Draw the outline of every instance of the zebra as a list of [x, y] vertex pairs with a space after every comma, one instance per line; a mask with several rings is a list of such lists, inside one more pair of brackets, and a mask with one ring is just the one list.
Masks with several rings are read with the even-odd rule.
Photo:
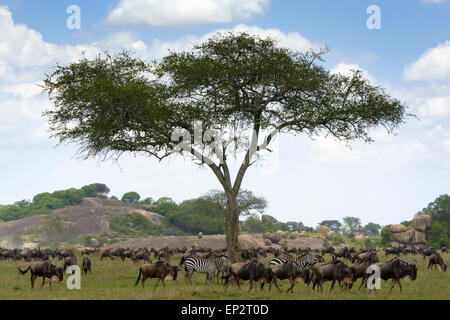
[[275, 266], [281, 264], [282, 264], [288, 261], [292, 261], [298, 264], [300, 267], [306, 271], [310, 270], [314, 264], [315, 264], [324, 260], [317, 256], [310, 254], [304, 254], [297, 257], [284, 253], [281, 253], [280, 255], [274, 258], [270, 261], [270, 267]]
[[194, 271], [202, 273], [207, 273], [206, 282], [207, 284], [211, 284], [216, 270], [224, 271], [228, 271], [231, 265], [230, 261], [227, 257], [223, 256], [216, 257], [212, 258], [202, 258], [198, 256], [190, 256], [184, 261], [185, 269], [185, 280], [187, 284], [188, 280], [192, 286], [192, 275]]

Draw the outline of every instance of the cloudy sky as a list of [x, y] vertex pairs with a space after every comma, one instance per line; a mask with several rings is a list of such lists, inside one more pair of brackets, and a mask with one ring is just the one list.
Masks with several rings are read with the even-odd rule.
[[[177, 202], [202, 195], [209, 190], [221, 187], [208, 169], [200, 169], [188, 161], [180, 159], [162, 163], [143, 157], [124, 156], [118, 163], [80, 160], [75, 157], [77, 145], [56, 146], [56, 141], [49, 138], [48, 126], [41, 113], [52, 106], [38, 85], [56, 63], [66, 64], [77, 60], [83, 53], [91, 57], [103, 49], [114, 51], [126, 48], [146, 59], [160, 58], [170, 50], [187, 50], [216, 32], [225, 30], [244, 31], [277, 39], [281, 45], [301, 52], [327, 45], [331, 50], [324, 65], [333, 72], [345, 73], [352, 69], [361, 69], [372, 82], [387, 88], [389, 93], [406, 103], [418, 118], [411, 118], [393, 137], [378, 129], [371, 132], [375, 142], [371, 144], [354, 143], [349, 147], [332, 139], [282, 136], [276, 142], [276, 152], [247, 173], [243, 186], [266, 198], [270, 204], [266, 212], [283, 221], [301, 221], [312, 226], [325, 219], [340, 219], [346, 215], [359, 216], [363, 223], [374, 222], [384, 225], [411, 219], [415, 213], [441, 194], [450, 192], [450, 0], [347, 1], [247, 0], [176, 0], [64, 1], [0, 0], [0, 204], [8, 204], [23, 199], [30, 199], [37, 193], [76, 187], [95, 182], [107, 183], [114, 195], [120, 196], [127, 191], [135, 190], [145, 197], [171, 196]], [[367, 21], [374, 12], [366, 9], [375, 3], [380, 7], [381, 29], [368, 29]], [[68, 28], [67, 20], [72, 23], [70, 5], [77, 5], [80, 9], [80, 29]]]

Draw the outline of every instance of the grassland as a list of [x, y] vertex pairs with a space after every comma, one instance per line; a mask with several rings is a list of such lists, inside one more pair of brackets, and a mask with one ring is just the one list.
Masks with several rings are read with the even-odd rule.
[[[145, 290], [139, 285], [134, 287], [138, 274], [138, 265], [129, 260], [124, 262], [120, 260], [112, 261], [106, 260], [100, 261], [99, 255], [92, 255], [92, 273], [81, 277], [81, 290], [69, 290], [66, 286], [67, 274], [62, 282], [54, 283], [51, 289], [47, 284], [41, 289], [42, 277], [35, 281], [35, 289], [31, 290], [30, 274], [20, 275], [16, 267], [27, 268], [27, 262], [0, 261], [0, 300], [44, 299], [57, 300], [91, 300], [95, 299], [122, 300], [134, 299], [139, 300], [155, 299], [164, 300], [178, 300], [191, 299], [196, 300], [225, 299], [229, 300], [268, 299], [296, 300], [319, 299], [351, 299], [355, 300], [364, 299], [433, 299], [446, 300], [450, 299], [450, 271], [443, 272], [438, 269], [434, 270], [427, 270], [428, 259], [424, 260], [421, 256], [401, 256], [403, 260], [416, 263], [418, 267], [418, 274], [416, 282], [406, 278], [402, 280], [403, 292], [396, 286], [391, 294], [389, 294], [390, 280], [386, 282], [382, 281], [382, 288], [375, 294], [368, 294], [367, 289], [358, 290], [361, 278], [354, 286], [350, 292], [342, 292], [337, 285], [329, 297], [330, 281], [324, 285], [324, 293], [313, 292], [311, 288], [300, 282], [295, 285], [293, 294], [285, 292], [289, 286], [288, 280], [280, 281], [281, 294], [273, 287], [270, 293], [266, 287], [263, 291], [247, 293], [249, 285], [247, 280], [240, 290], [230, 286], [226, 292], [222, 285], [215, 284], [211, 286], [205, 285], [205, 274], [194, 273], [192, 286], [187, 286], [184, 281], [184, 270], [180, 272], [176, 281], [166, 280], [166, 285], [164, 289], [161, 284], [153, 291], [156, 279], [147, 279]], [[450, 254], [443, 254], [444, 261], [449, 264]], [[179, 263], [179, 255], [171, 259], [172, 264]], [[267, 265], [272, 255], [262, 261]], [[63, 264], [56, 259], [54, 263], [58, 265]], [[380, 260], [387, 260], [382, 254]], [[78, 262], [83, 261], [78, 254]]]

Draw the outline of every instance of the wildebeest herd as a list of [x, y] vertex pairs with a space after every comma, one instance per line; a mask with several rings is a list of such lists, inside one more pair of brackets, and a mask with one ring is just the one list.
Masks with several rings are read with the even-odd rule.
[[[81, 272], [85, 275], [91, 272], [92, 254], [100, 257], [96, 263], [105, 263], [104, 261], [128, 259], [141, 266], [135, 268], [138, 274], [135, 286], [141, 281], [142, 287], [147, 279], [156, 278], [155, 290], [160, 282], [165, 286], [164, 279], [177, 280], [178, 272], [184, 269], [184, 280], [187, 285], [192, 285], [192, 276], [194, 272], [206, 274], [205, 285], [221, 284], [227, 291], [230, 285], [240, 288], [243, 281], [249, 281], [249, 292], [258, 287], [254, 284], [260, 284], [261, 291], [267, 283], [270, 291], [273, 284], [280, 292], [279, 281], [288, 280], [290, 285], [286, 292], [293, 292], [295, 284], [299, 281], [322, 293], [324, 282], [331, 281], [330, 294], [337, 282], [342, 291], [350, 291], [357, 280], [361, 279], [358, 291], [367, 286], [367, 281], [371, 275], [368, 271], [370, 266], [378, 266], [381, 280], [392, 280], [390, 291], [397, 285], [402, 292], [401, 279], [407, 277], [416, 281], [418, 269], [416, 264], [401, 260], [402, 256], [411, 255], [428, 260], [428, 270], [438, 267], [445, 272], [447, 267], [441, 254], [448, 252], [447, 248], [411, 247], [389, 247], [382, 250], [372, 248], [363, 248], [359, 249], [344, 247], [338, 248], [328, 247], [321, 250], [308, 248], [286, 248], [282, 250], [270, 247], [243, 249], [241, 253], [241, 262], [231, 263], [226, 249], [196, 248], [141, 248], [137, 249], [121, 248], [99, 250], [86, 248], [79, 251], [83, 259], [80, 266]], [[17, 267], [20, 274], [31, 273], [31, 289], [37, 277], [43, 277], [41, 288], [47, 279], [51, 288], [52, 282], [62, 281], [67, 267], [78, 263], [75, 250], [49, 249], [10, 249], [0, 248], [0, 260], [14, 260], [20, 265], [21, 261], [29, 262], [25, 268]], [[181, 256], [178, 264], [170, 264], [176, 254]], [[379, 261], [379, 252], [382, 251], [387, 261]], [[270, 261], [265, 265], [262, 260]], [[57, 266], [59, 260], [62, 266]]]

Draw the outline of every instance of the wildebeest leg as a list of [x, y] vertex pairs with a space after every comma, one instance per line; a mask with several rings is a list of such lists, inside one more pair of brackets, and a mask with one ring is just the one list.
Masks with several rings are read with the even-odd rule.
[[291, 291], [292, 294], [293, 292], [293, 288], [295, 284], [295, 279], [293, 278], [288, 279], [290, 280], [291, 286], [292, 287], [288, 288], [287, 292]]
[[250, 293], [253, 287], [253, 278], [250, 278], [250, 287], [248, 292]]
[[158, 281], [157, 281], [155, 286], [154, 289], [155, 290], [161, 280], [161, 278], [158, 278]]
[[432, 265], [432, 262], [430, 261], [428, 265], [428, 268], [429, 270]]
[[36, 276], [34, 275], [32, 275], [30, 279], [31, 281], [32, 289], [34, 289], [34, 284]]
[[42, 288], [44, 286], [45, 282], [45, 276], [43, 276], [43, 281], [41, 287]]
[[332, 282], [329, 292], [330, 293], [328, 294], [329, 296], [331, 292], [334, 287], [336, 280], [334, 279], [333, 278]]
[[395, 286], [396, 281], [393, 277], [392, 280], [391, 287], [389, 293], [391, 293], [394, 286]]

